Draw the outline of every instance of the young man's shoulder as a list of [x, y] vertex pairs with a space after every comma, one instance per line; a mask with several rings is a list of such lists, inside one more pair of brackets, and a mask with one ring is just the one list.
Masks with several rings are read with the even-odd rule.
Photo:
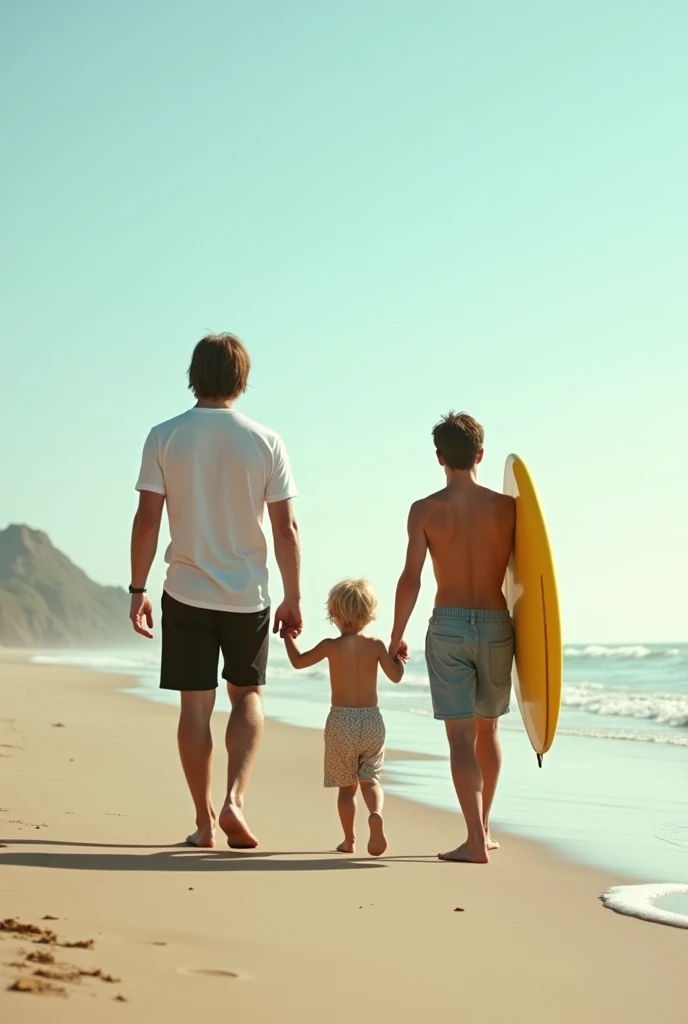
[[411, 514], [419, 515], [445, 499], [445, 489], [443, 489], [432, 493], [413, 502], [410, 509]]
[[[416, 500], [411, 506], [409, 515], [410, 519], [420, 524], [427, 520], [432, 520], [438, 515], [444, 515], [442, 510], [452, 503], [452, 498], [447, 488], [443, 488], [423, 498]], [[480, 498], [484, 503], [492, 506], [496, 512], [505, 516], [513, 515], [515, 511], [515, 501], [512, 497], [485, 487], [479, 486], [478, 491]]]
[[435, 511], [440, 506], [447, 503], [448, 495], [446, 488], [442, 489], [417, 500], [412, 503], [409, 514], [410, 519], [421, 522]]
[[512, 529], [515, 519], [515, 500], [512, 496], [484, 487], [480, 487], [480, 494], [483, 510], [492, 518], [503, 525], [506, 528]]
[[484, 486], [480, 485], [479, 489], [485, 500], [491, 501], [495, 504], [507, 508], [515, 507], [515, 499], [511, 496]]

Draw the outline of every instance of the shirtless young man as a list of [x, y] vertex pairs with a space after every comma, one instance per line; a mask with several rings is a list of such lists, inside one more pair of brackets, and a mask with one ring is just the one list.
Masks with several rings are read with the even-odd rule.
[[389, 654], [394, 658], [402, 648], [404, 633], [418, 597], [426, 554], [430, 551], [437, 587], [435, 606], [426, 638], [426, 657], [435, 719], [444, 721], [450, 748], [452, 777], [469, 835], [457, 849], [438, 855], [444, 860], [487, 864], [490, 850], [498, 848], [489, 832], [489, 817], [502, 761], [497, 729], [498, 718], [509, 711], [514, 635], [502, 588], [514, 540], [515, 504], [512, 498], [478, 485], [475, 471], [483, 456], [484, 430], [470, 415], [449, 413], [432, 431], [438, 460], [446, 475], [446, 488], [412, 504], [408, 522], [408, 546], [406, 563], [397, 587], [394, 623]]

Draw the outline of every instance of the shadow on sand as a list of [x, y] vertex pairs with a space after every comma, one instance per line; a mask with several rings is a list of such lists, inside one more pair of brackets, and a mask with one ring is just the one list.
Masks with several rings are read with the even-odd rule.
[[[164, 872], [253, 871], [279, 871], [284, 872], [350, 870], [384, 867], [394, 861], [425, 863], [438, 863], [433, 856], [414, 856], [384, 857], [378, 860], [341, 855], [331, 851], [264, 851], [198, 850], [181, 843], [166, 851], [155, 845], [76, 843], [36, 840], [12, 840], [0, 853], [0, 865], [87, 871], [160, 871]], [[45, 847], [67, 847], [72, 852], [51, 852]], [[103, 852], [74, 852], [74, 847]], [[26, 849], [16, 850], [16, 847], [41, 847], [41, 851]]]

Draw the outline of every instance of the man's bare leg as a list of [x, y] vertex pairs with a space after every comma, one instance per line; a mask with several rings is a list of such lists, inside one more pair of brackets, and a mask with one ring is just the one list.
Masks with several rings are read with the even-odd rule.
[[492, 839], [489, 829], [489, 816], [495, 794], [501, 767], [502, 755], [498, 732], [498, 719], [491, 720], [476, 718], [477, 733], [476, 746], [476, 757], [483, 779], [483, 821], [488, 851], [499, 849], [499, 843]]
[[211, 849], [215, 844], [215, 812], [212, 805], [211, 790], [212, 756], [213, 748], [210, 721], [215, 701], [215, 689], [206, 691], [182, 691], [180, 716], [178, 728], [178, 743], [181, 762], [195, 808], [197, 830], [186, 839], [189, 845]]
[[376, 782], [362, 782], [360, 784], [363, 797], [369, 812], [369, 820], [370, 836], [367, 849], [370, 856], [381, 856], [386, 850], [388, 845], [385, 833], [382, 812], [384, 800], [384, 794], [380, 785]]
[[457, 848], [448, 852], [439, 854], [439, 859], [473, 863], [487, 863], [489, 859], [483, 822], [483, 779], [476, 755], [477, 729], [475, 719], [447, 720], [445, 724], [450, 747], [452, 777], [468, 831], [467, 840]]
[[337, 846], [337, 852], [350, 853], [355, 853], [355, 822], [357, 785], [339, 787], [337, 804], [340, 819], [344, 833], [344, 841]]
[[219, 825], [225, 833], [230, 848], [251, 849], [258, 845], [258, 841], [246, 824], [243, 814], [244, 793], [261, 740], [264, 722], [262, 698], [259, 687], [240, 687], [228, 683], [228, 691], [232, 707], [226, 731], [226, 743], [228, 758], [228, 772], [227, 795], [219, 819]]

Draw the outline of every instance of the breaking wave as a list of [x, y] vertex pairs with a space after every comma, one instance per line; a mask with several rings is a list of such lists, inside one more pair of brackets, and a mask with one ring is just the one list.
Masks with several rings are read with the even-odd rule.
[[620, 645], [616, 646], [590, 645], [583, 647], [568, 646], [564, 648], [564, 655], [568, 658], [584, 658], [631, 659], [678, 657], [682, 653], [678, 647], [666, 647], [652, 648], [637, 644], [635, 645]]
[[564, 685], [562, 703], [564, 707], [574, 708], [602, 716], [620, 717], [650, 720], [658, 724], [676, 728], [688, 727], [688, 695], [609, 689], [596, 682]]

